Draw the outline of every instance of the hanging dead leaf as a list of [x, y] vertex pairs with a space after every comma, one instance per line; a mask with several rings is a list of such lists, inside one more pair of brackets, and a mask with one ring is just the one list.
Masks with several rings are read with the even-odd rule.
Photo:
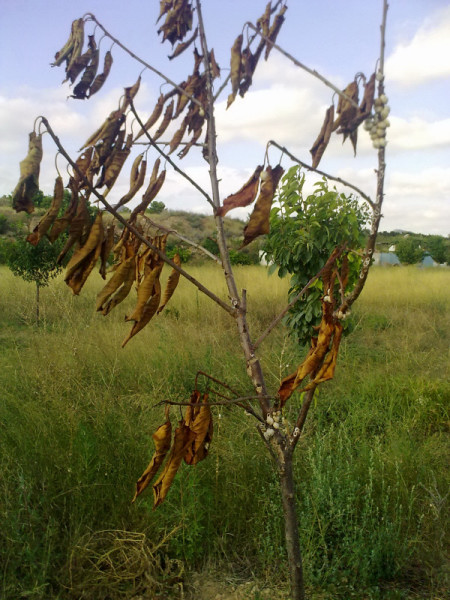
[[99, 211], [92, 226], [88, 237], [84, 245], [75, 252], [69, 262], [66, 268], [65, 281], [72, 291], [74, 295], [78, 295], [100, 256], [104, 233], [102, 219], [102, 213]]
[[194, 434], [189, 427], [185, 423], [182, 419], [175, 431], [173, 443], [169, 456], [164, 469], [157, 481], [153, 484], [154, 496], [154, 504], [153, 508], [156, 509], [165, 499], [177, 472], [187, 448], [192, 442]]
[[[131, 289], [135, 274], [135, 256], [130, 256], [121, 262], [116, 269], [109, 280], [98, 294], [96, 301], [96, 310], [101, 312], [106, 316], [110, 311], [112, 309], [111, 304], [107, 307], [108, 300], [116, 293], [123, 300]], [[122, 286], [128, 293], [124, 296], [124, 291], [121, 291]], [[114, 306], [120, 303], [115, 301], [117, 298], [114, 297]], [[129, 282], [131, 277], [131, 285]]]
[[74, 61], [66, 70], [67, 78], [62, 82], [65, 83], [68, 79], [73, 84], [81, 72], [86, 69], [92, 58], [93, 53], [96, 49], [96, 45], [94, 36], [89, 36], [88, 50]]
[[33, 245], [36, 246], [40, 240], [47, 232], [55, 221], [62, 203], [64, 192], [64, 186], [62, 178], [58, 176], [55, 181], [53, 199], [51, 205], [32, 232], [27, 237], [27, 241]]
[[171, 60], [177, 56], [178, 56], [183, 52], [193, 43], [196, 38], [198, 34], [198, 26], [195, 30], [193, 35], [189, 39], [184, 42], [177, 44], [177, 45], [174, 51], [168, 58]]
[[161, 466], [171, 445], [172, 426], [170, 421], [168, 418], [155, 432], [152, 436], [155, 447], [155, 451], [149, 464], [139, 479], [136, 484], [136, 491], [131, 503], [134, 503], [136, 499], [148, 486]]
[[158, 278], [156, 277], [152, 296], [145, 306], [140, 320], [141, 321], [135, 322], [129, 334], [122, 343], [122, 348], [126, 345], [130, 339], [145, 327], [155, 314], [158, 308], [160, 300], [161, 294], [161, 288], [160, 283]]
[[[168, 278], [163, 298], [162, 303], [158, 309], [157, 314], [159, 314], [165, 307], [169, 301], [173, 294], [178, 284], [180, 278], [180, 274], [176, 269], [172, 269], [171, 273]], [[177, 266], [181, 266], [181, 260], [179, 254], [174, 254], [173, 261]]]
[[100, 255], [101, 265], [99, 271], [100, 274], [103, 279], [106, 279], [106, 271], [108, 259], [111, 253], [112, 249], [114, 245], [114, 241], [115, 227], [113, 222], [112, 224], [108, 225], [106, 229], [103, 241]]
[[174, 135], [170, 143], [169, 150], [168, 154], [170, 155], [172, 153], [177, 149], [181, 142], [183, 138], [187, 128], [188, 123], [186, 118], [183, 120], [181, 125]]
[[28, 153], [25, 159], [20, 162], [20, 178], [18, 183], [12, 194], [12, 205], [16, 212], [24, 211], [30, 213], [34, 211], [33, 197], [39, 190], [39, 180], [40, 164], [43, 156], [42, 141], [42, 134], [37, 134], [33, 131], [29, 135]]
[[74, 89], [71, 97], [77, 99], [84, 99], [87, 97], [87, 93], [95, 78], [97, 73], [99, 61], [99, 51], [96, 47], [94, 36], [89, 36], [91, 49], [91, 57], [89, 62], [85, 69], [81, 79]]
[[136, 136], [135, 139], [136, 140], [143, 135], [145, 131], [149, 131], [161, 116], [165, 101], [165, 97], [162, 93], [159, 97], [157, 102], [152, 113], [144, 125], [144, 128], [141, 129]]
[[238, 207], [245, 207], [250, 205], [255, 200], [259, 185], [259, 179], [264, 166], [259, 165], [255, 170], [251, 177], [237, 192], [225, 198], [222, 206], [217, 210], [217, 214], [223, 217], [231, 210]]
[[230, 72], [230, 76], [232, 88], [232, 93], [228, 96], [227, 109], [233, 103], [239, 90], [240, 77], [241, 65], [241, 55], [243, 40], [243, 36], [241, 33], [236, 39], [231, 49]]
[[[283, 5], [278, 13], [275, 17], [267, 36], [272, 43], [275, 43], [281, 27], [285, 20], [284, 14], [287, 9], [287, 5]], [[265, 60], [267, 61], [271, 50], [273, 46], [266, 41]]]
[[174, 102], [172, 98], [169, 104], [168, 104], [164, 113], [164, 116], [158, 128], [153, 137], [154, 142], [164, 133], [172, 119], [174, 106]]
[[65, 59], [67, 67], [70, 61], [74, 61], [81, 52], [84, 41], [84, 22], [82, 18], [73, 21], [71, 27], [71, 32], [67, 41], [61, 49], [55, 55], [55, 59], [51, 66], [59, 66]]
[[333, 128], [334, 118], [334, 105], [332, 104], [326, 111], [325, 119], [318, 137], [314, 143], [310, 151], [312, 158], [312, 166], [314, 169], [317, 168], [330, 139]]
[[312, 380], [319, 371], [329, 350], [331, 340], [336, 329], [332, 313], [333, 309], [332, 305], [328, 302], [322, 301], [322, 317], [317, 338], [312, 338], [311, 342], [311, 346], [305, 359], [299, 366], [295, 372], [282, 380], [278, 393], [280, 401], [280, 407], [283, 407], [288, 399], [292, 394], [302, 383], [308, 375]]
[[211, 71], [212, 72], [213, 78], [220, 78], [220, 74], [221, 74], [220, 68], [216, 61], [214, 51], [212, 48], [209, 54]]
[[359, 89], [356, 81], [352, 81], [343, 91], [344, 93], [349, 99], [339, 96], [338, 106], [336, 111], [338, 116], [333, 125], [333, 131], [337, 129], [338, 127], [345, 131], [349, 124], [356, 116], [358, 109], [357, 105], [358, 103]]
[[189, 424], [186, 422], [194, 435], [192, 440], [187, 446], [184, 455], [185, 462], [189, 465], [195, 465], [206, 458], [212, 438], [213, 432], [213, 424], [211, 410], [208, 401], [208, 395], [204, 394], [203, 403], [199, 406], [195, 415]]
[[261, 175], [262, 181], [260, 191], [248, 223], [244, 229], [244, 240], [242, 247], [246, 246], [258, 236], [269, 233], [269, 222], [270, 212], [275, 192], [284, 170], [281, 165], [277, 165], [273, 170], [269, 165]]
[[61, 233], [65, 231], [75, 216], [78, 206], [78, 190], [72, 177], [68, 186], [71, 190], [72, 194], [70, 203], [63, 215], [55, 220], [49, 232], [47, 232], [47, 237], [52, 244], [61, 234]]
[[105, 54], [103, 68], [103, 72], [97, 75], [94, 80], [88, 91], [88, 96], [89, 98], [100, 90], [104, 84], [110, 72], [113, 62], [113, 58], [109, 49]]
[[163, 267], [158, 265], [153, 268], [143, 279], [140, 283], [138, 289], [136, 306], [130, 315], [125, 317], [125, 321], [140, 321], [146, 308], [147, 303], [154, 292], [155, 281], [159, 278], [162, 268]]

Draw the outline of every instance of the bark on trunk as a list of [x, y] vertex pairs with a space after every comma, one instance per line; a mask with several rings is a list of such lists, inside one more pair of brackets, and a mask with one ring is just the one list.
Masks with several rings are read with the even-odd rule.
[[279, 470], [279, 474], [282, 498], [285, 526], [285, 536], [288, 559], [292, 600], [306, 600], [303, 576], [302, 558], [301, 553], [298, 523], [295, 501], [295, 489], [293, 473], [292, 451], [284, 451], [284, 461]]

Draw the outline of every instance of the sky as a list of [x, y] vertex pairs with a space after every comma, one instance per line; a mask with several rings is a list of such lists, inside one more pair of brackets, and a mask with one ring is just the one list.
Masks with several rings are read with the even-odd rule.
[[[63, 67], [50, 67], [55, 53], [66, 43], [72, 21], [91, 11], [115, 38], [178, 84], [192, 71], [192, 54], [189, 50], [175, 60], [169, 62], [170, 44], [161, 44], [155, 23], [159, 10], [158, 0], [76, 0], [0, 0], [0, 195], [11, 193], [19, 179], [19, 163], [27, 154], [28, 136], [38, 115], [45, 115], [66, 149], [76, 159], [79, 148], [117, 106], [124, 87], [134, 84], [143, 69], [116, 45], [112, 47], [114, 62], [111, 74], [101, 91], [88, 101], [68, 99], [72, 89], [64, 81]], [[450, 3], [446, 0], [390, 0], [386, 37], [386, 92], [390, 105], [385, 196], [380, 230], [403, 230], [448, 236], [450, 230]], [[310, 151], [334, 92], [273, 49], [268, 61], [259, 62], [250, 91], [226, 110], [227, 88], [216, 105], [220, 187], [222, 199], [241, 187], [264, 157], [267, 140], [275, 140], [306, 163], [311, 163]], [[381, 0], [318, 0], [306, 3], [299, 0], [288, 0], [286, 19], [277, 41], [288, 52], [342, 89], [361, 71], [368, 77], [374, 71], [380, 47]], [[266, 0], [203, 0], [203, 14], [209, 43], [225, 77], [229, 70], [230, 48], [246, 21], [255, 22], [265, 9]], [[333, 136], [318, 168], [354, 183], [373, 198], [375, 194], [377, 155], [366, 132], [360, 129], [356, 158], [348, 141], [342, 145], [340, 136]], [[170, 209], [180, 209], [208, 214], [212, 211], [202, 196], [171, 169], [158, 198]], [[135, 104], [143, 119], [151, 113], [159, 93], [168, 91], [168, 84], [146, 69]], [[52, 193], [56, 173], [55, 160], [56, 148], [49, 135], [45, 135], [39, 187], [46, 193]], [[200, 152], [195, 149], [178, 165], [209, 192], [209, 172]], [[127, 191], [131, 156], [109, 198], [113, 202]], [[277, 164], [281, 153], [273, 147], [268, 151], [271, 164]], [[106, 37], [99, 43], [102, 53], [111, 48], [111, 41]], [[244, 218], [250, 209], [236, 209], [235, 216]], [[61, 172], [65, 173], [65, 162], [60, 156], [56, 161]], [[307, 191], [319, 177], [309, 175]], [[282, 163], [286, 169], [292, 164], [285, 156]], [[94, 26], [89, 22], [85, 30], [91, 34]], [[157, 157], [149, 152], [149, 162]]]

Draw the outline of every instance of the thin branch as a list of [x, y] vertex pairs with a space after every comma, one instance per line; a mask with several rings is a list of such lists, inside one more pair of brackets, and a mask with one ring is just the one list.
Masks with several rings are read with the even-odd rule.
[[[373, 215], [372, 219], [371, 232], [367, 242], [364, 254], [365, 255], [357, 283], [352, 291], [346, 298], [339, 309], [345, 313], [358, 298], [365, 284], [372, 262], [373, 255], [380, 222], [382, 217], [381, 210], [384, 198], [384, 181], [386, 165], [385, 160], [385, 146], [378, 148], [377, 190], [376, 195], [376, 202], [373, 208]], [[381, 32], [379, 71], [382, 76], [378, 84], [378, 96], [384, 95], [384, 67], [385, 37], [387, 10], [389, 6], [387, 0], [384, 0], [382, 23], [380, 28]]]
[[311, 286], [322, 274], [328, 267], [336, 261], [345, 249], [345, 244], [339, 248], [334, 250], [326, 262], [316, 275], [313, 276], [296, 296], [292, 299], [282, 312], [273, 320], [267, 328], [256, 341], [253, 346], [255, 350], [280, 322], [288, 312]]
[[206, 199], [211, 206], [214, 207], [213, 203], [209, 195], [191, 178], [173, 162], [173, 160], [166, 153], [162, 151], [152, 138], [146, 129], [136, 110], [132, 99], [128, 97], [130, 108], [136, 119], [143, 130], [148, 139], [150, 143], [158, 152], [173, 168], [196, 188]]
[[198, 378], [200, 375], [205, 377], [211, 380], [232, 392], [234, 396], [238, 397], [239, 393], [234, 390], [227, 384], [203, 371], [199, 370], [196, 375], [195, 382], [195, 386], [197, 390], [198, 384]]
[[134, 59], [166, 81], [168, 83], [175, 88], [181, 93], [189, 98], [193, 102], [199, 106], [203, 108], [202, 104], [197, 99], [190, 95], [186, 93], [184, 89], [174, 82], [161, 72], [139, 57], [123, 44], [116, 38], [109, 33], [106, 29], [97, 19], [94, 14], [88, 12], [82, 17], [89, 17], [89, 19], [95, 22], [103, 31], [105, 35], [111, 39], [114, 43], [120, 47], [126, 52]]
[[226, 303], [183, 269], [166, 256], [161, 250], [149, 242], [133, 225], [129, 224], [125, 218], [111, 206], [99, 192], [94, 188], [74, 161], [70, 157], [61, 144], [59, 139], [53, 131], [48, 121], [45, 117], [41, 116], [42, 121], [61, 153], [77, 173], [85, 185], [102, 203], [110, 213], [143, 243], [157, 253], [160, 258], [183, 276], [233, 317], [236, 317], [236, 309]]
[[261, 38], [265, 40], [268, 45], [275, 48], [290, 60], [297, 66], [301, 68], [321, 81], [335, 92], [341, 97], [345, 99], [353, 105], [354, 107], [359, 108], [359, 106], [351, 97], [346, 94], [318, 72], [315, 70], [311, 69], [302, 63], [275, 43], [271, 41], [268, 37], [263, 35], [261, 31], [256, 28], [250, 21], [245, 24], [255, 31]]
[[214, 113], [213, 77], [211, 71], [208, 48], [203, 20], [200, 0], [196, 0], [196, 4], [200, 38], [201, 42], [206, 79], [207, 106], [205, 110], [208, 125], [207, 132], [207, 159], [209, 166], [215, 221], [217, 229], [218, 244], [223, 266], [225, 279], [232, 305], [237, 309], [236, 321], [239, 333], [239, 338], [244, 354], [247, 365], [247, 371], [259, 396], [261, 412], [265, 418], [270, 408], [270, 404], [266, 398], [267, 392], [260, 362], [254, 354], [246, 320], [246, 315], [242, 308], [230, 260], [224, 229], [223, 218], [217, 214], [217, 210], [220, 206], [220, 196], [216, 166], [218, 162], [216, 140], [216, 127]]
[[314, 395], [317, 386], [314, 386], [306, 392], [303, 403], [300, 410], [299, 415], [296, 422], [291, 440], [291, 448], [294, 449], [297, 444], [303, 430], [304, 426]]
[[[162, 400], [157, 403], [153, 406], [155, 407], [163, 405], [184, 406], [192, 406], [197, 407], [201, 406], [201, 403], [188, 401], [182, 402], [175, 401], [169, 400]], [[249, 400], [246, 398], [237, 398], [235, 399], [225, 399], [227, 400], [213, 402], [209, 401], [206, 404], [210, 406], [216, 406], [237, 405], [242, 404], [242, 400]], [[259, 399], [258, 395], [256, 397], [250, 397], [255, 400]]]
[[308, 170], [314, 172], [327, 178], [328, 179], [338, 182], [352, 189], [357, 192], [360, 196], [366, 200], [373, 210], [375, 210], [375, 204], [368, 195], [364, 193], [361, 189], [347, 181], [335, 176], [333, 176], [325, 172], [311, 166], [301, 160], [288, 151], [285, 147], [272, 140], [267, 143], [267, 148], [271, 145], [275, 146], [295, 162], [296, 162]]
[[205, 248], [199, 244], [182, 235], [175, 230], [164, 226], [155, 222], [146, 215], [142, 215], [144, 219], [148, 221], [152, 226], [173, 235], [182, 241], [204, 253], [207, 256], [216, 262], [221, 266], [221, 262], [220, 258], [210, 252]]

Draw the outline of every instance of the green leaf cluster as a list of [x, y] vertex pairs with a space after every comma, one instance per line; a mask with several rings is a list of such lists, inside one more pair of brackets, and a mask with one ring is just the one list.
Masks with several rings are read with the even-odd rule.
[[[365, 235], [364, 228], [369, 219], [368, 207], [354, 196], [340, 193], [334, 188], [329, 190], [328, 181], [324, 178], [315, 184], [313, 193], [308, 195], [304, 194], [305, 176], [300, 166], [292, 166], [283, 178], [270, 215], [270, 232], [267, 237], [264, 247], [267, 262], [271, 263], [270, 272], [277, 270], [280, 277], [291, 275], [289, 296], [291, 300], [323, 266], [335, 248], [345, 243], [348, 253], [350, 271], [347, 292], [356, 284], [362, 258], [359, 251], [365, 245]], [[322, 282], [318, 279], [301, 300], [297, 302], [287, 315], [286, 322], [297, 337], [300, 344], [307, 344], [314, 332], [313, 328], [319, 325], [321, 317]]]
[[48, 285], [51, 279], [57, 276], [62, 270], [64, 265], [57, 265], [56, 260], [67, 237], [63, 236], [52, 245], [45, 237], [41, 239], [38, 245], [34, 246], [27, 242], [25, 236], [20, 236], [14, 242], [10, 242], [6, 258], [6, 263], [10, 270], [16, 275], [29, 282], [34, 282], [40, 287], [44, 287]]

